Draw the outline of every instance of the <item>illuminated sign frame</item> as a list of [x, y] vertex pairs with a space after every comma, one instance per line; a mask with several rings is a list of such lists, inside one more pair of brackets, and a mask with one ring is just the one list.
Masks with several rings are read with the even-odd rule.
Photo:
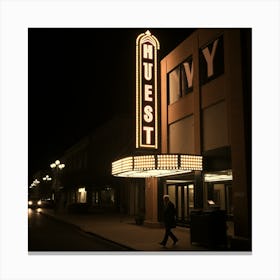
[[[138, 36], [136, 42], [136, 148], [151, 149], [158, 149], [158, 91], [157, 87], [158, 77], [158, 65], [157, 50], [159, 50], [159, 42], [148, 30]], [[157, 152], [152, 154], [129, 156], [117, 160], [112, 163], [112, 175], [119, 177], [141, 178], [156, 177], [161, 177], [188, 173], [194, 171], [203, 171], [203, 158], [199, 155], [175, 154], [157, 154]]]
[[158, 80], [158, 65], [157, 50], [159, 50], [159, 41], [147, 30], [146, 32], [139, 35], [136, 40], [136, 148], [141, 148], [158, 149], [158, 90], [157, 86]]
[[182, 174], [194, 171], [202, 171], [203, 167], [202, 156], [195, 155], [179, 154], [162, 154], [160, 155], [153, 155], [131, 156], [117, 160], [112, 163], [112, 175], [120, 177], [142, 178], [153, 177], [159, 177]]

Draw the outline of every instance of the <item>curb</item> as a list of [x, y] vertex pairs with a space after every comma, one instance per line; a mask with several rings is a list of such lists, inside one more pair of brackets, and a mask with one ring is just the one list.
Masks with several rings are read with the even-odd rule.
[[[57, 216], [42, 212], [38, 212], [41, 214], [51, 218], [57, 221], [64, 223], [68, 225], [70, 225], [87, 234], [97, 237], [105, 241], [109, 242], [127, 249], [127, 250], [132, 251], [140, 251], [128, 246], [117, 242], [104, 237], [98, 234], [91, 232], [85, 230], [79, 226], [70, 222], [69, 222], [57, 217]], [[118, 251], [121, 252], [123, 251]]]

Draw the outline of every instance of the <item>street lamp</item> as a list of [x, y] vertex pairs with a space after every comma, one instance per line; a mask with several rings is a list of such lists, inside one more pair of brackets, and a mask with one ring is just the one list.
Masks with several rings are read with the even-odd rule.
[[47, 176], [43, 177], [43, 180], [46, 181], [51, 181], [52, 179], [52, 178], [48, 176], [50, 175], [45, 175]]
[[59, 171], [61, 171], [64, 167], [65, 169], [65, 164], [60, 162], [61, 161], [57, 160], [55, 162], [50, 164], [50, 166], [54, 172], [54, 180], [53, 185], [55, 196], [54, 198], [55, 202], [55, 211], [57, 210], [57, 206], [59, 198], [59, 190], [58, 186], [59, 184], [58, 179], [58, 175]]
[[33, 190], [29, 190], [28, 193], [28, 197], [31, 196], [36, 196], [36, 198], [39, 194], [39, 187], [38, 187], [40, 183], [40, 181], [36, 178], [35, 178], [32, 183], [29, 187], [29, 188]]
[[44, 196], [47, 196], [48, 198], [49, 199], [52, 195], [52, 190], [49, 188], [51, 188], [47, 183], [53, 179], [48, 175], [46, 175], [46, 176], [42, 178], [45, 183], [44, 186], [43, 192]]
[[35, 180], [34, 179], [30, 187], [30, 188], [37, 187], [35, 186], [39, 185], [40, 182], [36, 177]]
[[60, 170], [64, 168], [65, 166], [65, 164], [59, 162], [61, 161], [57, 160], [55, 162], [50, 164], [50, 166], [52, 169], [59, 168]]

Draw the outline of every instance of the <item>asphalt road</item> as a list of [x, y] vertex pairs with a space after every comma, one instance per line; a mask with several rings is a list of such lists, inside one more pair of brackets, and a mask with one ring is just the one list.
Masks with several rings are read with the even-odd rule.
[[41, 214], [35, 210], [28, 209], [28, 248], [29, 252], [35, 252], [42, 251], [46, 252], [50, 251], [52, 252], [56, 251], [71, 252], [107, 251], [128, 251], [128, 249], [117, 244], [108, 241], [98, 237], [85, 233], [74, 226], [58, 221], [54, 219]]

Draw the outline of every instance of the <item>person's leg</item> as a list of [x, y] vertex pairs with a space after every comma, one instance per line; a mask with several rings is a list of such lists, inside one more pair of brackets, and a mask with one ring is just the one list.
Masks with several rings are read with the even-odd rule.
[[167, 242], [170, 230], [171, 229], [166, 227], [165, 230], [165, 234], [162, 242], [159, 243], [164, 246], [165, 246]]
[[171, 228], [169, 231], [169, 235], [173, 241], [174, 246], [178, 241], [178, 238], [175, 236], [171, 230]]

